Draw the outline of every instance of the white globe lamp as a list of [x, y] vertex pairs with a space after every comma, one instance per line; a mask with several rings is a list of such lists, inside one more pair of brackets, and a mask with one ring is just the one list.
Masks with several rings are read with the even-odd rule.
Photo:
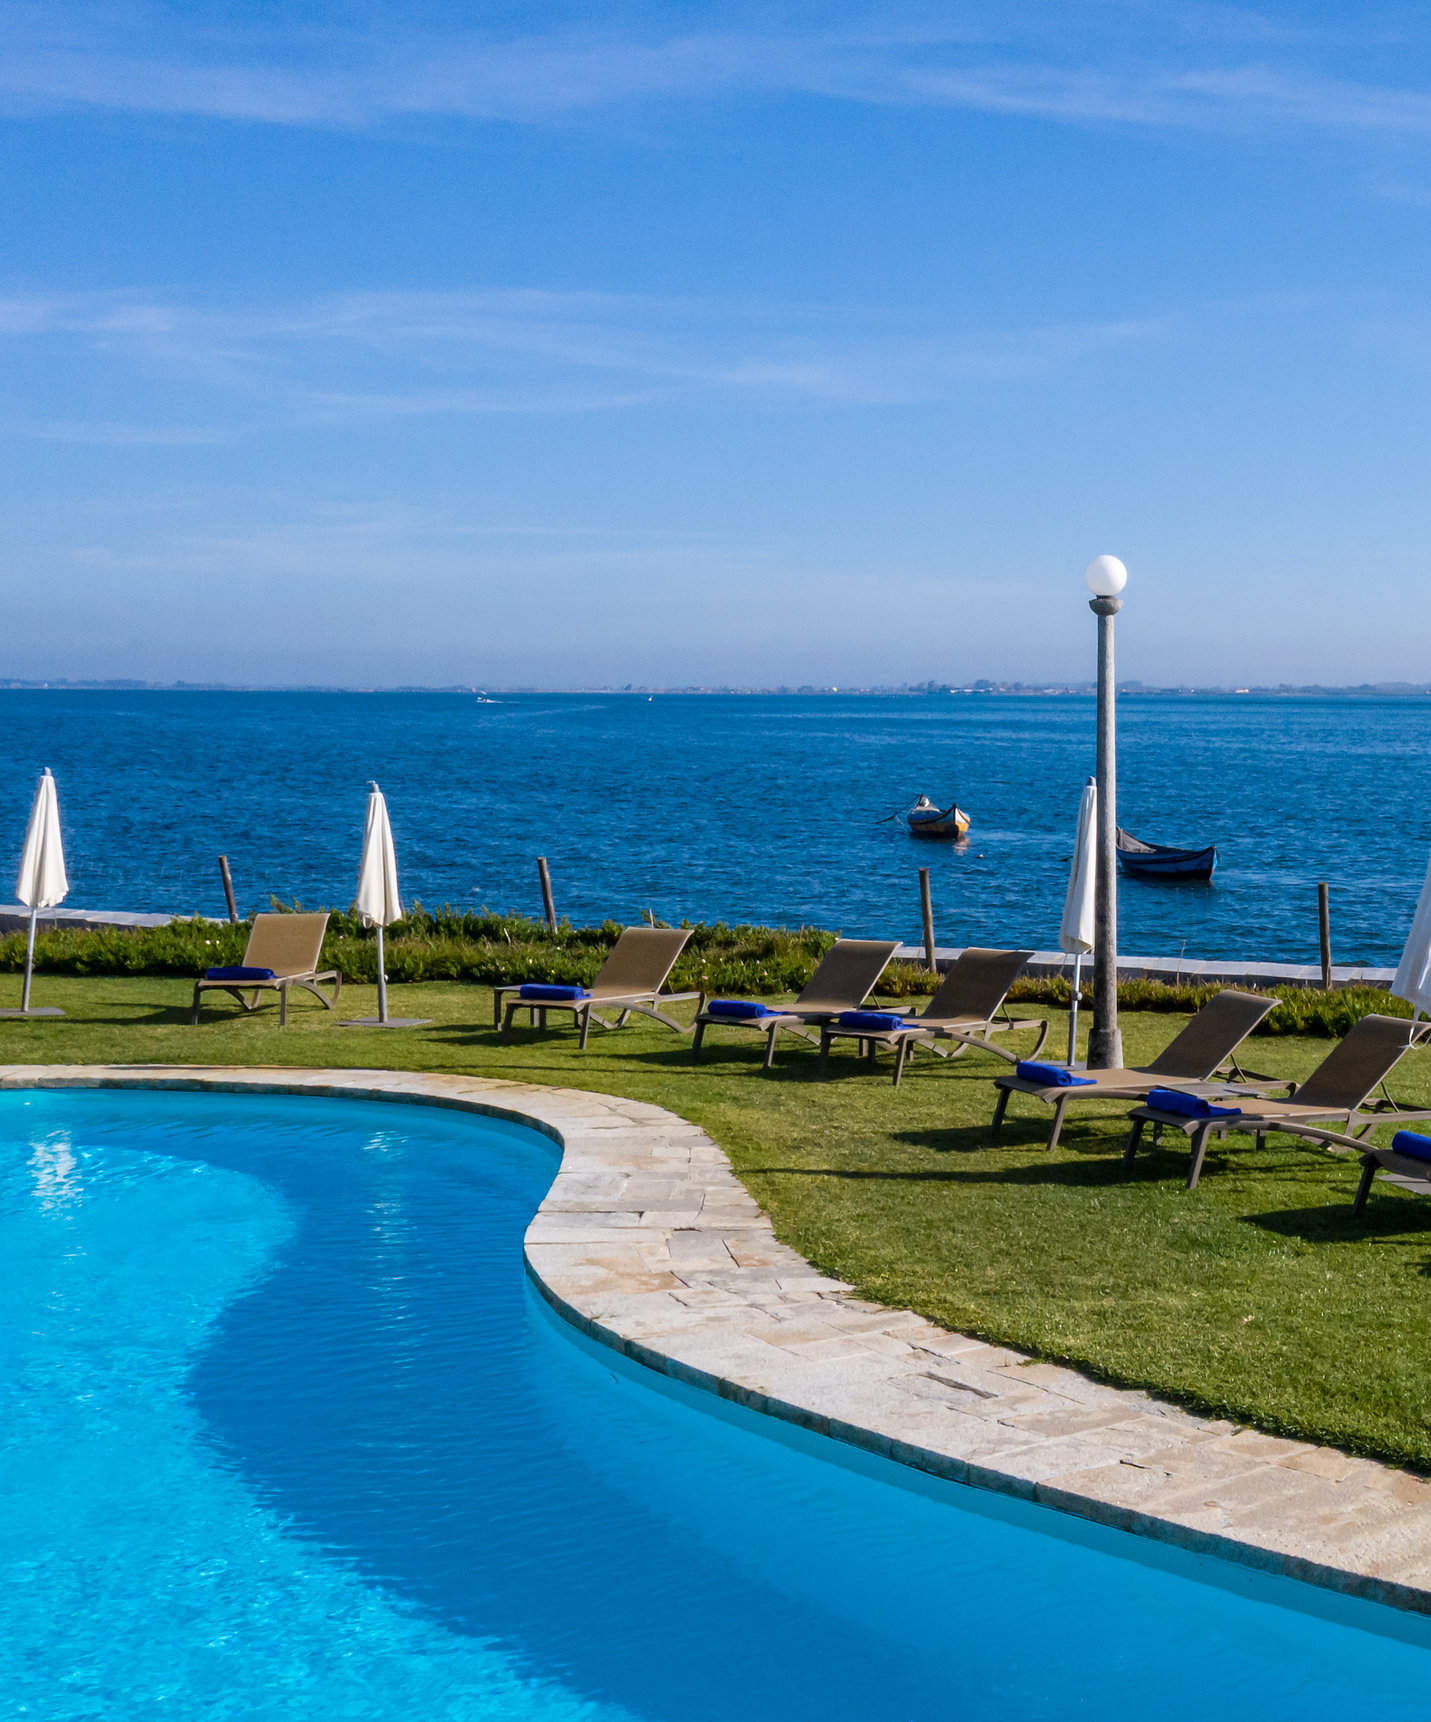
[[1111, 598], [1118, 596], [1126, 585], [1128, 576], [1126, 568], [1122, 561], [1112, 555], [1099, 555], [1089, 563], [1085, 572], [1085, 580], [1088, 588], [1096, 597]]

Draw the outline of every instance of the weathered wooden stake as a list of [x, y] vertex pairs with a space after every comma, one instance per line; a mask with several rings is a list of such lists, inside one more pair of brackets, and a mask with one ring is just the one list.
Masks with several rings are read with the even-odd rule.
[[237, 924], [239, 920], [234, 890], [228, 861], [226, 855], [219, 855], [219, 865], [226, 898], [229, 920], [233, 924]]
[[922, 867], [919, 871], [924, 936], [927, 968], [933, 973], [937, 973], [937, 969], [929, 867]]
[[548, 864], [545, 856], [538, 856], [538, 867], [546, 918], [549, 929], [554, 936], [557, 932], [558, 928]]
[[1322, 979], [1323, 990], [1330, 991], [1332, 987], [1332, 969], [1329, 909], [1329, 885], [1322, 881], [1318, 886], [1318, 893]]

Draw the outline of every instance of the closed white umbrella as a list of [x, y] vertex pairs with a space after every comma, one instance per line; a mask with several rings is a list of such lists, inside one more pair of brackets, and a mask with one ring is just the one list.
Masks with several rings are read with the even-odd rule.
[[375, 1019], [350, 1019], [344, 1026], [400, 1027], [417, 1026], [432, 1019], [390, 1019], [388, 1015], [384, 949], [384, 928], [405, 914], [399, 892], [396, 853], [385, 799], [375, 782], [370, 782], [357, 892], [352, 908], [364, 925], [377, 929], [377, 949], [379, 1016]]
[[17, 900], [31, 910], [23, 985], [21, 1014], [63, 1015], [63, 1011], [51, 1006], [31, 1013], [30, 1004], [35, 936], [38, 911], [61, 903], [69, 890], [59, 822], [56, 782], [47, 767], [39, 778], [26, 832], [16, 889]]
[[1059, 937], [1060, 950], [1074, 955], [1073, 995], [1069, 1023], [1068, 1064], [1072, 1066], [1075, 1057], [1082, 956], [1093, 951], [1095, 915], [1097, 797], [1096, 779], [1089, 776], [1080, 800], [1077, 832]]
[[1411, 1003], [1417, 1015], [1423, 1011], [1431, 1016], [1431, 864], [1428, 869], [1418, 901], [1411, 929], [1394, 979], [1390, 989], [1393, 994]]

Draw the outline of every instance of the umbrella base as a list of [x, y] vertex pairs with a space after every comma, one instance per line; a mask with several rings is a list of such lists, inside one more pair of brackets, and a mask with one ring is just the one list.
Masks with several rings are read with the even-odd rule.
[[429, 1025], [433, 1019], [406, 1019], [389, 1017], [385, 1022], [379, 1018], [361, 1019], [344, 1019], [336, 1025], [343, 1027], [388, 1028], [406, 1028]]
[[32, 1007], [28, 1009], [0, 1009], [0, 1018], [12, 1019], [29, 1018], [59, 1018], [64, 1017], [66, 1013], [58, 1007]]

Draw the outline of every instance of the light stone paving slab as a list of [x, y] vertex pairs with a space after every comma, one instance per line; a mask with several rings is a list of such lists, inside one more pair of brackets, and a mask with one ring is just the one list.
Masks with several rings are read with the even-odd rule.
[[653, 1104], [493, 1079], [385, 1071], [193, 1066], [8, 1066], [0, 1066], [0, 1088], [145, 1087], [381, 1099], [467, 1110], [533, 1126], [562, 1148], [561, 1166], [524, 1239], [527, 1273], [551, 1307], [585, 1335], [658, 1373], [931, 1475], [1037, 1502], [1085, 1519], [1415, 1612], [1431, 1615], [1431, 1481], [1372, 1461], [1203, 1418], [1137, 1390], [1118, 1389], [858, 1298], [781, 1243], [715, 1143], [700, 1129]]

